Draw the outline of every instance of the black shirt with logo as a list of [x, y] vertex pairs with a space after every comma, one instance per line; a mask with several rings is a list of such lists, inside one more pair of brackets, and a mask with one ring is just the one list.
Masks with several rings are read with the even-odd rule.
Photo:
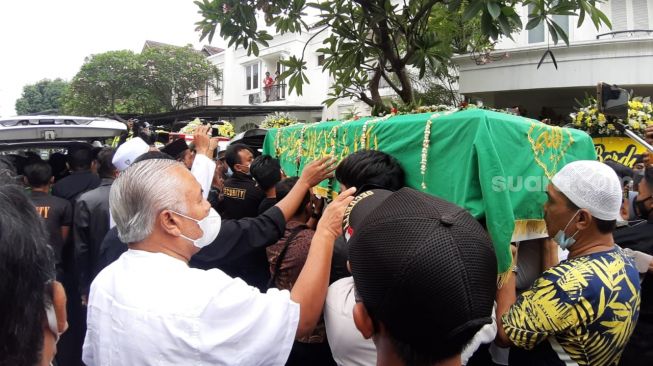
[[38, 214], [44, 219], [49, 236], [49, 244], [53, 247], [55, 254], [58, 268], [60, 268], [64, 243], [61, 231], [61, 227], [65, 226], [70, 227], [72, 224], [73, 212], [71, 203], [65, 199], [59, 198], [43, 192], [31, 192], [31, 199], [36, 208]]
[[251, 176], [238, 172], [234, 172], [233, 176], [227, 179], [224, 184], [223, 195], [223, 199], [219, 204], [222, 214], [222, 219], [239, 219], [247, 217], [256, 217], [259, 212], [259, 206], [261, 202], [265, 197], [264, 192], [257, 187], [255, 182]]

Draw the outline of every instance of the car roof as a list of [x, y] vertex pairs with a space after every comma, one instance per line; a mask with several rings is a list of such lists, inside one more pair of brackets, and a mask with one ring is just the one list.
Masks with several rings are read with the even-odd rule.
[[47, 145], [64, 145], [74, 142], [82, 142], [89, 143], [96, 140], [102, 141], [120, 135], [127, 130], [125, 123], [110, 119], [99, 117], [55, 116], [18, 116], [7, 118], [0, 118], [0, 148], [5, 151], [10, 144], [13, 148], [22, 146]]

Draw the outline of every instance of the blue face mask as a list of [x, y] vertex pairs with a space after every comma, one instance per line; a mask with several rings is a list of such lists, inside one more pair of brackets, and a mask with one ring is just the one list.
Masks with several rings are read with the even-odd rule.
[[573, 238], [578, 234], [579, 231], [576, 231], [571, 237], [567, 237], [565, 231], [576, 216], [580, 210], [578, 210], [572, 217], [563, 230], [559, 230], [553, 239], [563, 250], [567, 250], [577, 241]]
[[233, 170], [232, 172], [231, 168], [228, 167], [228, 169], [226, 173], [225, 173], [227, 177], [231, 177], [233, 174]]

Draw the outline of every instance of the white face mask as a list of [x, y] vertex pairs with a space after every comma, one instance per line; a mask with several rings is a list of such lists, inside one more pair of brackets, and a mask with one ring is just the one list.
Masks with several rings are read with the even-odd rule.
[[171, 211], [178, 215], [193, 221], [198, 224], [203, 233], [199, 238], [195, 239], [190, 238], [182, 234], [180, 236], [183, 238], [192, 242], [194, 246], [200, 249], [212, 243], [217, 237], [221, 227], [221, 217], [212, 207], [207, 215], [204, 219], [200, 220], [195, 219], [174, 211]]

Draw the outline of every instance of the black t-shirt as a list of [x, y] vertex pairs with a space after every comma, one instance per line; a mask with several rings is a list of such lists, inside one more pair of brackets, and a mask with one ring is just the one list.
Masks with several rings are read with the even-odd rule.
[[[641, 305], [639, 318], [629, 342], [624, 351], [619, 365], [628, 366], [650, 365], [653, 358], [653, 276], [650, 272], [645, 275], [641, 284]], [[628, 248], [649, 254], [653, 254], [653, 220], [628, 227], [621, 228], [615, 231], [613, 235], [615, 243], [624, 248]]]
[[247, 217], [254, 217], [258, 216], [259, 205], [265, 197], [264, 193], [256, 185], [255, 181], [249, 176], [239, 172], [235, 172], [232, 177], [225, 181], [223, 192], [223, 200], [219, 203], [222, 213], [222, 219], [239, 219]]
[[49, 236], [49, 241], [55, 252], [57, 265], [60, 266], [61, 262], [61, 255], [64, 243], [61, 233], [61, 227], [66, 226], [70, 227], [72, 225], [73, 213], [72, 206], [67, 200], [60, 198], [41, 192], [31, 192], [31, 199], [35, 206], [38, 214], [44, 219]]
[[[621, 228], [615, 231], [613, 235], [615, 243], [624, 248], [628, 248], [648, 254], [653, 256], [653, 220], [628, 227]], [[653, 276], [649, 272], [643, 280], [641, 288], [641, 304], [640, 315], [643, 314], [653, 317]]]
[[259, 215], [263, 213], [273, 206], [276, 205], [277, 201], [276, 197], [272, 198], [267, 197], [263, 199], [259, 205], [258, 212]]

